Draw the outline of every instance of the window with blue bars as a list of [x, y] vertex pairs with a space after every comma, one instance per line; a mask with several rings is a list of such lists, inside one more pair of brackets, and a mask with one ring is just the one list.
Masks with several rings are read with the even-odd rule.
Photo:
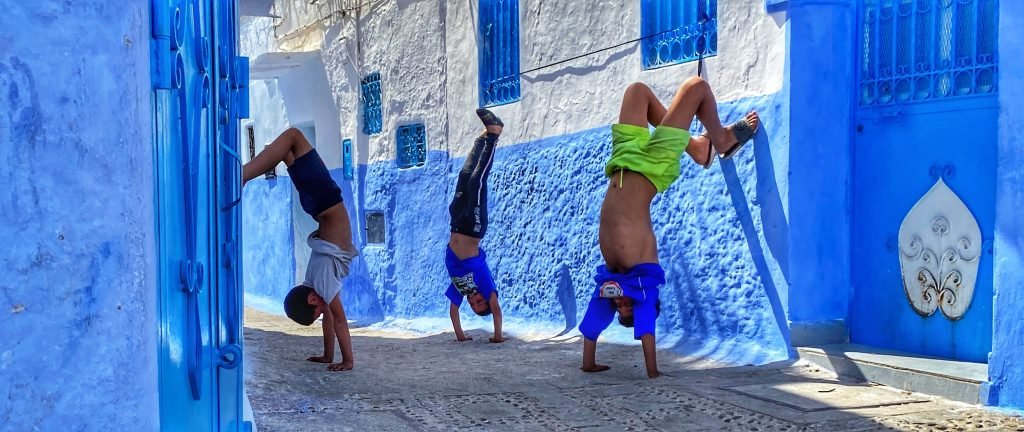
[[375, 72], [368, 75], [361, 80], [361, 99], [363, 111], [363, 132], [368, 135], [373, 134], [380, 133], [382, 129], [382, 108], [381, 78], [379, 72]]
[[425, 126], [421, 123], [401, 126], [396, 130], [397, 154], [397, 161], [399, 168], [410, 168], [424, 165], [426, 161], [427, 150], [426, 145]]
[[960, 97], [995, 94], [997, 90], [997, 69], [998, 63], [996, 45], [998, 22], [998, 0], [862, 0], [860, 31], [859, 106], [864, 107], [877, 107], [908, 103], [945, 100]]
[[343, 169], [343, 175], [345, 180], [351, 180], [354, 178], [354, 174], [352, 154], [352, 143], [351, 139], [344, 139], [342, 143]]
[[480, 86], [479, 91], [481, 106], [487, 107], [506, 104], [520, 100], [519, 49], [519, 23], [518, 0], [479, 0], [479, 44], [478, 54]]
[[688, 62], [704, 57], [712, 56], [717, 53], [717, 0], [641, 0], [641, 44], [643, 69], [650, 69]]

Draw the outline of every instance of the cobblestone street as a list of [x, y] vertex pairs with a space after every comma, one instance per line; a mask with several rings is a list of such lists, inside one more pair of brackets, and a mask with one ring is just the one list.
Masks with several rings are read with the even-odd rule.
[[580, 345], [578, 336], [565, 339], [511, 340], [503, 344], [488, 344], [483, 330], [470, 331], [474, 341], [458, 344], [450, 333], [423, 337], [407, 333], [362, 329], [353, 329], [356, 369], [350, 372], [327, 372], [325, 365], [306, 362], [305, 357], [321, 354], [322, 344], [319, 325], [301, 327], [284, 318], [249, 309], [246, 313], [247, 386], [260, 432], [327, 430], [362, 431], [446, 431], [450, 430], [569, 431], [934, 431], [1024, 431], [1024, 420], [984, 409], [884, 387], [836, 379], [812, 365], [785, 362], [759, 367], [725, 367], [709, 362], [684, 358], [666, 350], [659, 353], [660, 368], [667, 376], [651, 381], [645, 379], [638, 347], [604, 344], [599, 347], [599, 360], [613, 368], [605, 373], [585, 374], [577, 370]]

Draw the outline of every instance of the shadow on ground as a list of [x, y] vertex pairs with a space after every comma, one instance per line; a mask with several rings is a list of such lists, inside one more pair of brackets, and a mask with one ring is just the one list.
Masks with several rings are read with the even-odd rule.
[[579, 372], [580, 343], [577, 338], [556, 337], [529, 341], [514, 339], [502, 344], [490, 344], [484, 331], [470, 331], [475, 340], [459, 344], [451, 333], [426, 336], [367, 329], [353, 329], [356, 370], [345, 372], [328, 372], [325, 365], [304, 361], [309, 356], [322, 354], [322, 337], [318, 325], [303, 328], [283, 318], [246, 309], [246, 385], [259, 431], [349, 430], [354, 431], [448, 431], [453, 430], [578, 431], [776, 431], [975, 430], [1024, 431], [1024, 422], [973, 407], [871, 385], [836, 380], [811, 365], [786, 362], [757, 367], [730, 367], [660, 351], [660, 367], [667, 376], [652, 381], [645, 378], [640, 347], [606, 344], [599, 346], [599, 361], [613, 368], [597, 375]]

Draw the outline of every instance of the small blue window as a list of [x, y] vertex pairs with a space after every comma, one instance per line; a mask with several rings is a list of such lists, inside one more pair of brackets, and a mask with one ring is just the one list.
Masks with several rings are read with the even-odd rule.
[[351, 139], [344, 139], [342, 144], [343, 160], [343, 171], [344, 179], [348, 180], [352, 180], [354, 176], [353, 168], [352, 155], [352, 143]]
[[423, 123], [400, 126], [397, 130], [396, 134], [397, 150], [398, 155], [397, 160], [399, 168], [408, 168], [425, 165], [426, 159], [426, 145], [425, 128]]
[[368, 135], [380, 133], [382, 129], [382, 113], [381, 78], [379, 72], [373, 72], [361, 80], [361, 99], [363, 111], [363, 132]]
[[486, 107], [506, 104], [520, 100], [519, 49], [519, 23], [518, 0], [479, 0], [479, 49], [480, 105]]
[[642, 59], [644, 69], [652, 69], [696, 60], [700, 57], [714, 56], [717, 52], [717, 0], [641, 0], [641, 13]]

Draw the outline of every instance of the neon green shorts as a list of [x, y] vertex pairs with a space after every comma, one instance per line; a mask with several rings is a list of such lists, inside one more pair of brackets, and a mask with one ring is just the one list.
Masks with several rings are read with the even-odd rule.
[[680, 176], [680, 159], [690, 139], [690, 133], [686, 130], [662, 125], [655, 128], [654, 134], [650, 134], [649, 128], [626, 124], [612, 124], [613, 154], [605, 167], [606, 176], [611, 177], [618, 171], [623, 169], [638, 172], [651, 181], [659, 193], [663, 192]]

